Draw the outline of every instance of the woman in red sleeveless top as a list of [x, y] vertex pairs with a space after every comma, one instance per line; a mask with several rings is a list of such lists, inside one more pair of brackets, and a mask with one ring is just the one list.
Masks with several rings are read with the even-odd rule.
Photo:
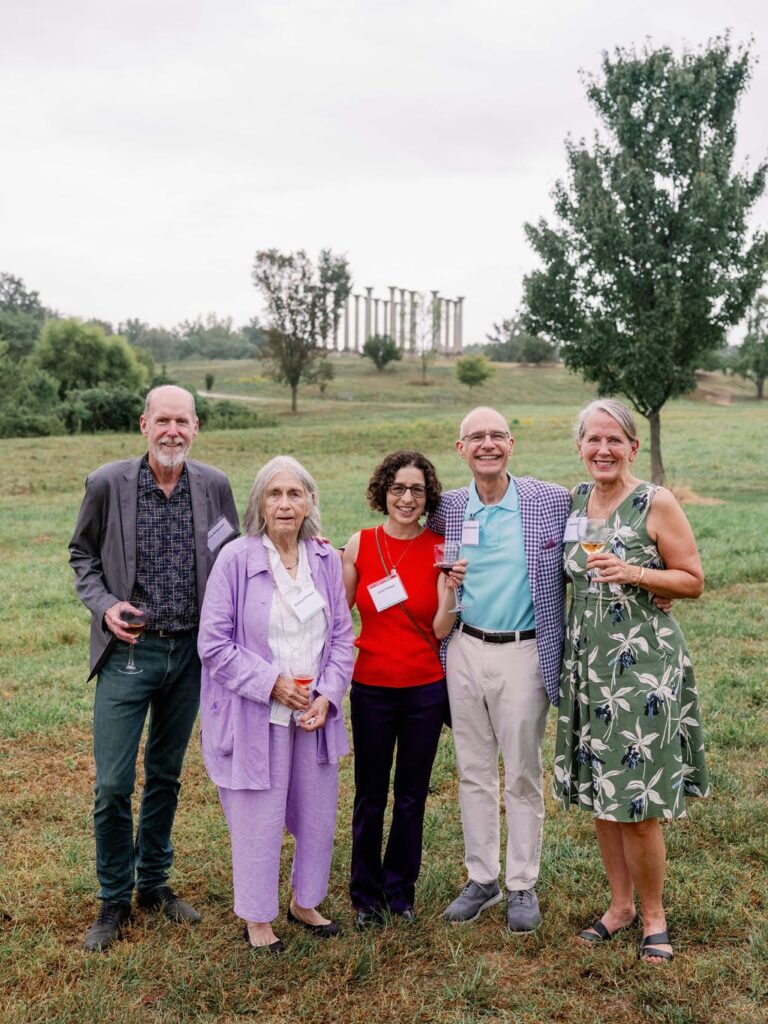
[[[420, 518], [435, 509], [442, 491], [432, 463], [418, 451], [400, 451], [387, 456], [374, 473], [367, 490], [370, 507], [387, 515], [384, 524], [355, 533], [344, 550], [343, 570], [348, 602], [357, 605], [362, 625], [350, 699], [355, 758], [355, 791], [350, 892], [358, 930], [382, 921], [384, 911], [412, 921], [415, 887], [420, 867], [424, 811], [431, 771], [448, 705], [444, 674], [439, 655], [439, 638], [449, 634], [454, 622], [455, 585], [462, 580], [466, 563], [460, 561], [446, 578], [435, 565], [434, 545], [444, 539], [420, 524]], [[382, 858], [383, 827], [393, 755], [395, 763], [393, 819]]]

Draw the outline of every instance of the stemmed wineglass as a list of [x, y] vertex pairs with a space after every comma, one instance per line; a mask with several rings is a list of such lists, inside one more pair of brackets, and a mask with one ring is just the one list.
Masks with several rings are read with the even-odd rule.
[[[577, 532], [581, 548], [588, 555], [601, 551], [613, 535], [613, 529], [605, 518], [581, 517], [577, 520]], [[596, 582], [600, 575], [599, 569], [595, 569], [589, 572], [590, 582], [588, 593], [595, 594], [600, 592]]]
[[[144, 604], [132, 602], [135, 611], [125, 609], [120, 616], [125, 624], [125, 631], [138, 638], [146, 628], [147, 622], [147, 608]], [[117, 670], [122, 674], [139, 674], [143, 672], [143, 668], [135, 666], [134, 657], [134, 645], [130, 644], [127, 664], [122, 668]]]
[[[434, 545], [434, 557], [435, 563], [446, 576], [450, 573], [452, 566], [459, 560], [461, 545], [459, 541], [446, 541]], [[454, 588], [455, 600], [455, 606], [449, 611], [454, 612], [460, 612], [462, 608], [459, 597], [458, 588]]]
[[[303, 651], [291, 656], [289, 670], [295, 684], [306, 688], [311, 701], [312, 692], [311, 688], [317, 674], [317, 659], [307, 652]], [[306, 710], [293, 710], [293, 719], [298, 722], [299, 718], [304, 714]]]

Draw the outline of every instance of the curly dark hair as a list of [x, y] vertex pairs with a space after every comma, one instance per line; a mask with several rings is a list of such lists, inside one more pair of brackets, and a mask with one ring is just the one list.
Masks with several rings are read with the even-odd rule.
[[436, 510], [441, 494], [442, 488], [433, 465], [420, 451], [404, 450], [389, 454], [376, 468], [369, 482], [367, 496], [371, 509], [387, 514], [387, 491], [394, 481], [397, 472], [403, 467], [412, 466], [421, 470], [424, 474], [426, 489], [425, 511], [427, 516]]

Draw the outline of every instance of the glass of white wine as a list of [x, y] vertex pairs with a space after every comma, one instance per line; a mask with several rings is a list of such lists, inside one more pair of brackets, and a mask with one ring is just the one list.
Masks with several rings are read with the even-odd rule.
[[[613, 530], [605, 518], [582, 517], [578, 519], [577, 531], [581, 548], [587, 555], [594, 554], [602, 550], [607, 542], [612, 538]], [[599, 569], [595, 569], [589, 572], [590, 581], [588, 593], [600, 593], [596, 582], [600, 575]]]
[[[139, 603], [131, 602], [135, 611], [125, 610], [121, 613], [121, 618], [126, 624], [125, 631], [138, 638], [146, 628], [147, 622], [147, 609], [145, 605]], [[135, 645], [131, 644], [129, 648], [128, 662], [124, 667], [118, 670], [121, 674], [139, 674], [144, 671], [141, 667], [137, 667], [134, 660], [134, 649]]]

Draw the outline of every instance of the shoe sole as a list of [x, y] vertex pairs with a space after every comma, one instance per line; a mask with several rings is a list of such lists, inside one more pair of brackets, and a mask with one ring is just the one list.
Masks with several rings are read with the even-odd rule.
[[507, 921], [507, 930], [513, 934], [529, 934], [535, 931], [542, 923], [541, 918], [535, 923], [528, 927], [512, 927]]
[[474, 916], [469, 918], [452, 918], [443, 916], [449, 923], [456, 924], [467, 924], [476, 921], [484, 910], [501, 902], [503, 898], [503, 894], [501, 890], [496, 894], [481, 905]]

